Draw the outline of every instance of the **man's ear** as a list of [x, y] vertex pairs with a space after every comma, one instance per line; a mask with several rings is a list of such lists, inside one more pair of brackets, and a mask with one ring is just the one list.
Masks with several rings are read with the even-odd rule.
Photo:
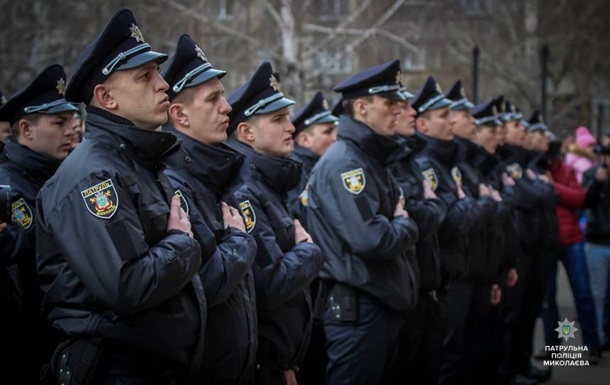
[[179, 103], [175, 103], [170, 105], [168, 112], [170, 119], [174, 122], [182, 126], [186, 127], [190, 127], [190, 121], [183, 105]]
[[32, 123], [26, 119], [21, 119], [18, 121], [19, 137], [20, 138], [24, 138], [30, 140], [34, 137], [33, 136]]
[[417, 131], [426, 133], [428, 130], [428, 123], [426, 119], [420, 116], [421, 117], [416, 117], [415, 122], [416, 129]]
[[92, 99], [95, 100], [97, 106], [101, 107], [108, 110], [115, 110], [118, 108], [118, 104], [112, 95], [111, 89], [104, 83], [95, 86], [93, 91], [93, 95]]
[[296, 144], [303, 147], [308, 148], [309, 141], [310, 137], [309, 136], [306, 132], [302, 131], [296, 136], [295, 140]]
[[248, 142], [253, 142], [255, 138], [254, 137], [253, 128], [254, 128], [252, 124], [248, 122], [240, 122], [237, 127], [236, 130], [238, 138], [239, 139]]

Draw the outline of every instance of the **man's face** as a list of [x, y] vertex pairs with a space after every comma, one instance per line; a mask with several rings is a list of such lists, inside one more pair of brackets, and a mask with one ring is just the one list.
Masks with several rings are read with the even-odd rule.
[[386, 136], [391, 136], [395, 134], [395, 130], [397, 125], [398, 117], [401, 112], [401, 108], [399, 102], [376, 95], [374, 94], [370, 100], [364, 99], [359, 99], [362, 104], [357, 113], [358, 115], [358, 120], [360, 120], [368, 126], [371, 130], [379, 135]]
[[337, 136], [337, 126], [333, 123], [322, 123], [320, 124], [313, 124], [298, 134], [297, 143], [301, 146], [308, 149], [321, 157], [336, 140]]
[[190, 126], [190, 133], [195, 139], [208, 144], [215, 144], [224, 142], [227, 138], [227, 130], [229, 123], [228, 113], [233, 109], [224, 97], [224, 88], [218, 78], [213, 78], [193, 88], [194, 94], [191, 102], [184, 105], [184, 113], [187, 115]]
[[48, 116], [41, 114], [35, 124], [25, 119], [19, 120], [20, 132], [18, 142], [36, 152], [61, 160], [65, 159], [72, 148], [72, 141], [77, 123], [73, 118], [73, 112], [65, 112]]
[[0, 142], [3, 142], [10, 134], [10, 123], [8, 122], [0, 122]]
[[454, 134], [462, 138], [470, 140], [474, 140], [476, 135], [476, 129], [473, 116], [466, 110], [461, 110], [455, 111], [451, 110], [449, 116], [450, 123]]
[[287, 156], [292, 152], [294, 144], [292, 134], [295, 129], [289, 118], [289, 109], [286, 107], [270, 113], [258, 115], [250, 121], [250, 128], [252, 135], [252, 139], [249, 143], [257, 152], [268, 156], [283, 157]]
[[110, 95], [116, 104], [116, 108], [111, 112], [129, 120], [138, 128], [153, 130], [157, 129], [167, 121], [167, 111], [170, 104], [168, 96], [165, 92], [169, 87], [158, 71], [159, 67], [155, 61], [136, 68], [116, 71], [108, 78], [104, 84], [109, 90]]
[[498, 129], [497, 127], [483, 126], [479, 126], [476, 131], [475, 141], [485, 149], [488, 153], [493, 154], [495, 153], [498, 142], [496, 131]]
[[506, 143], [506, 133], [507, 131], [506, 124], [502, 124], [502, 125], [496, 127], [495, 134], [496, 132], [496, 139], [499, 147]]
[[396, 134], [400, 135], [404, 137], [409, 137], [415, 135], [415, 120], [416, 112], [411, 105], [409, 101], [403, 101], [398, 103], [400, 107], [400, 114], [399, 114], [395, 130]]
[[506, 143], [520, 146], [524, 146], [526, 141], [527, 131], [520, 123], [520, 122], [515, 120], [511, 121], [505, 123], [506, 129]]
[[545, 132], [541, 130], [537, 130], [529, 134], [530, 140], [530, 146], [532, 150], [539, 152], [544, 152], [548, 151], [549, 147], [549, 140]]
[[443, 107], [443, 108], [427, 111], [425, 116], [418, 117], [416, 122], [418, 130], [429, 136], [442, 140], [449, 140], [453, 139], [452, 127], [449, 118], [449, 107]]

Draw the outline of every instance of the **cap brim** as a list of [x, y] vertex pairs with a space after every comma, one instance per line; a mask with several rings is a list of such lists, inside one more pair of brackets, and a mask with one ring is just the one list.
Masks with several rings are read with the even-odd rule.
[[213, 78], [217, 78], [219, 79], [225, 76], [226, 75], [226, 71], [214, 69], [212, 68], [206, 71], [205, 71], [197, 76], [189, 83], [187, 87], [192, 87], [203, 83]]
[[426, 111], [439, 109], [442, 108], [450, 106], [452, 103], [452, 101], [446, 98], [442, 98], [444, 99], [441, 99], [426, 109]]
[[453, 106], [451, 106], [451, 110], [455, 111], [459, 111], [468, 110], [468, 111], [472, 110], [475, 106], [474, 104], [467, 100], [458, 103]]
[[294, 105], [296, 103], [294, 101], [286, 98], [282, 98], [268, 105], [263, 108], [258, 109], [255, 113], [255, 115], [257, 115], [269, 113], [276, 111], [282, 108], [287, 107], [291, 105]]
[[396, 91], [386, 92], [375, 94], [381, 97], [392, 100], [399, 101], [407, 101], [408, 99], [401, 91], [397, 90]]
[[38, 111], [38, 113], [43, 114], [55, 114], [63, 112], [74, 111], [79, 111], [78, 108], [71, 103], [67, 102], [60, 104], [51, 108], [51, 109], [44, 111]]
[[331, 114], [329, 115], [327, 115], [313, 123], [314, 124], [335, 123], [338, 122], [339, 119], [333, 115]]
[[413, 99], [414, 97], [414, 95], [404, 90], [402, 90], [400, 91], [405, 98], [405, 99], [409, 101]]
[[128, 59], [125, 63], [116, 68], [116, 70], [125, 70], [135, 68], [151, 62], [155, 61], [160, 64], [166, 61], [168, 57], [166, 54], [156, 52], [152, 51], [146, 51]]

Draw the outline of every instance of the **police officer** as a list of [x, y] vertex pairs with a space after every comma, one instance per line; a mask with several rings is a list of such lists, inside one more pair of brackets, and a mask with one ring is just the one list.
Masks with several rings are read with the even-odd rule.
[[[321, 92], [317, 92], [308, 103], [295, 112], [291, 120], [296, 129], [292, 134], [295, 141], [294, 151], [290, 157], [302, 163], [303, 171], [301, 179], [289, 194], [291, 203], [303, 226], [307, 229], [306, 213], [307, 195], [306, 186], [308, 177], [317, 161], [336, 140], [338, 118], [329, 111], [327, 101]], [[314, 315], [314, 320], [309, 347], [297, 373], [298, 382], [302, 385], [312, 385], [324, 383], [325, 371], [328, 359], [327, 358], [323, 325], [324, 313], [324, 301], [323, 294], [319, 289], [320, 281], [317, 277], [310, 286], [313, 301]]]
[[512, 103], [508, 103], [502, 119], [506, 128], [506, 144], [498, 148], [502, 161], [501, 167], [515, 182], [515, 190], [514, 207], [521, 255], [517, 260], [517, 270], [519, 279], [515, 287], [506, 291], [506, 310], [503, 316], [505, 342], [503, 352], [504, 356], [499, 367], [499, 375], [510, 384], [534, 384], [538, 381], [546, 381], [550, 376], [550, 371], [542, 371], [532, 366], [530, 360], [533, 335], [533, 327], [543, 299], [546, 280], [540, 282], [531, 274], [547, 243], [540, 244], [544, 212], [540, 209], [549, 203], [549, 192], [553, 187], [539, 178], [530, 168], [531, 153], [525, 148], [527, 141], [527, 132], [522, 123], [523, 116]]
[[197, 375], [197, 383], [230, 384], [250, 384], [253, 380], [257, 336], [256, 332], [255, 297], [251, 267], [256, 254], [256, 244], [252, 236], [246, 233], [243, 219], [237, 209], [221, 200], [221, 196], [236, 174], [243, 159], [241, 155], [223, 143], [227, 138], [228, 117], [231, 107], [223, 96], [224, 88], [220, 80], [227, 72], [213, 68], [203, 52], [190, 36], [185, 34], [178, 39], [175, 53], [163, 70], [162, 75], [169, 85], [168, 93], [171, 103], [169, 110], [169, 122], [162, 130], [174, 133], [182, 142], [181, 148], [169, 156], [167, 174], [181, 200], [184, 210], [190, 218], [194, 237], [202, 247], [202, 265], [199, 272], [206, 294], [208, 313], [202, 369]]
[[396, 342], [404, 317], [404, 311], [414, 306], [418, 295], [417, 260], [408, 250], [414, 247], [418, 237], [417, 226], [405, 209], [404, 195], [385, 167], [392, 153], [403, 150], [393, 139], [401, 108], [397, 101], [404, 101], [405, 97], [399, 90], [400, 61], [394, 60], [356, 73], [335, 87], [335, 91], [341, 93], [346, 113], [340, 116], [337, 142], [321, 157], [310, 177], [308, 188], [308, 223], [313, 236], [321, 246], [325, 259], [324, 267], [320, 274], [329, 293], [324, 325], [329, 359], [326, 384], [366, 384], [381, 383], [387, 371], [391, 369]]
[[49, 320], [63, 336], [51, 365], [60, 384], [80, 381], [101, 384], [167, 384], [185, 381], [201, 364], [206, 312], [204, 290], [197, 272], [201, 264], [201, 248], [192, 235], [190, 222], [163, 171], [165, 156], [179, 149], [175, 135], [157, 130], [167, 121], [168, 97], [165, 92], [169, 87], [157, 70], [167, 55], [151, 51], [130, 10], [121, 9], [115, 13], [102, 32], [81, 54], [66, 90], [66, 99], [71, 102], [87, 104], [87, 138], [76, 148], [42, 189], [37, 200], [37, 247], [39, 276], [44, 293], [43, 306]]
[[430, 76], [415, 95], [412, 104], [416, 111], [417, 140], [425, 142], [425, 148], [417, 155], [416, 159], [424, 175], [429, 181], [434, 191], [448, 206], [447, 215], [438, 232], [440, 248], [442, 277], [445, 288], [441, 292], [442, 305], [447, 312], [441, 365], [438, 382], [442, 384], [458, 381], [464, 376], [464, 331], [468, 306], [472, 293], [472, 287], [461, 280], [468, 274], [469, 260], [468, 238], [471, 230], [480, 220], [482, 210], [476, 199], [466, 194], [463, 188], [462, 176], [456, 162], [456, 147], [449, 117], [451, 101], [446, 98], [434, 77]]
[[229, 145], [244, 154], [245, 159], [239, 171], [239, 175], [230, 188], [231, 195], [237, 200], [246, 224], [246, 231], [254, 237], [258, 247], [253, 270], [256, 292], [259, 340], [255, 383], [266, 384], [296, 384], [295, 374], [308, 346], [312, 327], [312, 310], [309, 286], [320, 270], [322, 263], [320, 249], [309, 234], [292, 214], [287, 201], [287, 193], [299, 180], [301, 163], [288, 158], [293, 149], [293, 126], [289, 118], [288, 106], [295, 103], [286, 98], [269, 62], [264, 62], [258, 68], [249, 81], [233, 92], [228, 99], [232, 107], [229, 124]]
[[402, 145], [402, 151], [398, 153], [395, 160], [388, 163], [389, 169], [405, 195], [406, 209], [417, 224], [419, 231], [419, 237], [415, 248], [408, 251], [415, 254], [418, 262], [420, 287], [416, 306], [406, 312], [406, 320], [399, 338], [399, 350], [395, 368], [389, 376], [388, 382], [394, 384], [403, 384], [407, 377], [409, 382], [420, 384], [438, 384], [438, 376], [441, 354], [443, 334], [437, 291], [441, 289], [440, 254], [437, 232], [446, 215], [447, 207], [443, 200], [438, 198], [432, 189], [429, 181], [425, 179], [415, 160], [415, 156], [423, 149], [422, 142], [415, 141], [415, 111], [409, 101], [414, 96], [405, 90], [401, 89], [407, 100], [399, 103], [402, 108], [397, 122], [395, 139]]
[[[41, 313], [42, 292], [39, 287], [36, 274], [36, 239], [35, 198], [45, 182], [51, 177], [64, 159], [68, 156], [70, 143], [75, 127], [72, 117], [77, 108], [64, 99], [66, 77], [63, 67], [59, 65], [51, 65], [43, 70], [26, 86], [15, 93], [0, 109], [0, 120], [9, 122], [12, 127], [12, 135], [6, 139], [6, 146], [2, 155], [4, 160], [0, 162], [0, 185], [11, 185], [11, 192], [13, 220], [0, 235], [3, 250], [2, 287], [3, 310], [9, 325], [4, 339], [9, 359], [8, 367], [25, 366], [21, 379], [23, 383], [37, 383], [41, 366], [48, 361], [57, 343], [54, 332]], [[36, 341], [36, 349], [31, 349], [23, 342], [26, 338]]]

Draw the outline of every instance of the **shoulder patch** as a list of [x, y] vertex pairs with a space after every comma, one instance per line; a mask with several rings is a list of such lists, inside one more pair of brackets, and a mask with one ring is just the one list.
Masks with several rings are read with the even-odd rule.
[[81, 191], [81, 195], [89, 212], [96, 217], [104, 219], [110, 219], [115, 214], [119, 204], [119, 198], [111, 178]]
[[253, 230], [256, 224], [256, 215], [250, 202], [247, 200], [239, 203], [240, 210], [244, 219], [245, 223], [245, 229], [249, 234]]
[[522, 170], [519, 164], [515, 162], [507, 166], [506, 169], [510, 177], [511, 177], [516, 180], [522, 178]]
[[12, 217], [13, 221], [17, 222], [25, 229], [29, 229], [33, 222], [33, 212], [27, 203], [22, 197], [16, 201], [12, 203]]
[[422, 175], [429, 181], [432, 191], [436, 191], [436, 190], [438, 186], [438, 179], [434, 169], [433, 168], [429, 168], [422, 171]]
[[300, 193], [299, 198], [301, 205], [305, 207], [308, 206], [308, 193], [309, 185], [306, 185], [305, 189]]
[[189, 215], [189, 206], [184, 196], [180, 190], [176, 190], [174, 194], [174, 195], [179, 197], [180, 201], [181, 208], [184, 210], [187, 215]]
[[366, 184], [366, 179], [362, 168], [358, 168], [341, 174], [342, 183], [346, 190], [353, 194], [359, 194], [363, 191]]
[[453, 167], [451, 170], [451, 174], [454, 181], [458, 186], [461, 186], [462, 184], [462, 176], [460, 170], [457, 168], [459, 167]]

